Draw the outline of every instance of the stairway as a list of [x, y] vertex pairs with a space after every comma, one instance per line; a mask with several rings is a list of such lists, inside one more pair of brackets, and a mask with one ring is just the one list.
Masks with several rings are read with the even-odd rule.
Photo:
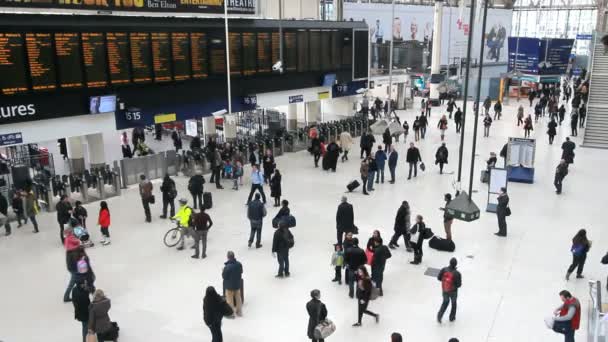
[[593, 56], [591, 70], [589, 71], [590, 77], [589, 97], [587, 107], [587, 117], [585, 127], [583, 143], [583, 147], [608, 149], [608, 97], [605, 90], [608, 89], [608, 55], [604, 55], [604, 46], [600, 40], [604, 34], [596, 32], [593, 37], [594, 41]]

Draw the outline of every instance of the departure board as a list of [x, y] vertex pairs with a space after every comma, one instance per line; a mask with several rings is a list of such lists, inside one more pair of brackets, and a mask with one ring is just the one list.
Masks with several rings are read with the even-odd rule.
[[[271, 35], [272, 56], [272, 62], [273, 64], [281, 60], [280, 55], [280, 36], [278, 32], [273, 32]], [[285, 68], [286, 64], [283, 64], [284, 69]]]
[[321, 32], [317, 30], [311, 30], [309, 34], [310, 36], [309, 54], [310, 62], [310, 71], [321, 71], [321, 63], [320, 59], [321, 51]]
[[82, 36], [83, 59], [85, 68], [87, 86], [91, 88], [107, 86], [108, 81], [106, 68], [107, 62], [105, 47], [105, 39], [103, 33], [82, 33], [81, 38]]
[[219, 75], [226, 74], [226, 64], [225, 43], [224, 38], [218, 36], [214, 37], [210, 37], [209, 42], [210, 74], [215, 75]]
[[250, 75], [254, 75], [257, 71], [257, 62], [256, 39], [256, 33], [244, 32], [242, 35], [242, 54], [243, 62], [242, 64], [243, 74], [247, 76]]
[[83, 87], [83, 79], [81, 59], [81, 50], [79, 34], [77, 33], [54, 33], [55, 45], [55, 56], [57, 61], [59, 86], [62, 88], [78, 88]]
[[305, 72], [310, 70], [310, 60], [309, 55], [310, 51], [309, 44], [309, 32], [305, 30], [301, 30], [297, 32], [297, 72]]
[[332, 31], [331, 34], [331, 69], [336, 70], [340, 69], [341, 65], [341, 53], [342, 41], [341, 36], [339, 31]]
[[206, 78], [208, 75], [208, 63], [207, 37], [205, 33], [192, 32], [194, 33], [190, 33], [190, 41], [192, 73], [193, 78]]
[[352, 34], [347, 32], [343, 32], [342, 35], [342, 63], [341, 63], [343, 68], [350, 68], [352, 64], [353, 55], [352, 54]]
[[174, 79], [178, 81], [190, 79], [190, 60], [189, 41], [189, 37], [188, 33], [179, 33], [175, 32], [171, 34], [172, 58]]
[[30, 68], [30, 75], [33, 90], [51, 90], [56, 89], [56, 78], [55, 67], [53, 56], [54, 55], [52, 43], [52, 37], [50, 33], [26, 33], [26, 45], [28, 57], [28, 61]]
[[242, 61], [242, 38], [241, 33], [235, 32], [229, 32], [230, 66], [230, 71], [231, 75], [241, 75]]
[[283, 48], [284, 56], [284, 60], [283, 62], [285, 71], [297, 71], [297, 61], [298, 63], [297, 55], [298, 51], [296, 49], [296, 32], [284, 32], [284, 50]]
[[127, 33], [110, 33], [106, 33], [106, 38], [109, 73], [111, 83], [115, 85], [130, 83], [131, 75], [130, 76], [129, 55], [129, 42]]
[[171, 47], [169, 37], [169, 33], [163, 32], [151, 33], [152, 49], [152, 55], [154, 75], [154, 80], [157, 82], [164, 82], [172, 80], [171, 63]]
[[130, 33], [129, 37], [130, 39], [131, 62], [133, 83], [146, 83], [152, 81], [151, 58], [149, 35], [148, 33]]
[[[271, 72], [273, 63], [273, 56], [271, 36], [270, 33], [257, 33], [257, 68], [258, 72], [263, 73]], [[278, 61], [278, 59], [274, 62]]]
[[332, 54], [331, 44], [331, 40], [330, 31], [322, 31], [321, 34], [320, 60], [321, 64], [321, 68], [324, 72], [332, 69], [332, 59], [331, 52]]
[[23, 36], [19, 33], [0, 33], [0, 76], [0, 93], [7, 95], [10, 94], [20, 93], [28, 91], [28, 85], [25, 64], [24, 43]]

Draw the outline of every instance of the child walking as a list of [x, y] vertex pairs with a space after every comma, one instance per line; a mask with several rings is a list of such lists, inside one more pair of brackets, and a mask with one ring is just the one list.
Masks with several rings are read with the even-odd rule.
[[100, 201], [100, 209], [99, 214], [98, 223], [101, 228], [101, 232], [103, 236], [101, 243], [102, 245], [106, 245], [110, 244], [110, 236], [109, 232], [110, 220], [110, 212], [106, 201]]
[[332, 282], [336, 282], [336, 281], [341, 285], [342, 283], [341, 278], [342, 280], [341, 274], [342, 276], [341, 270], [343, 266], [344, 262], [344, 253], [340, 244], [334, 244], [335, 251], [332, 255], [331, 261], [331, 265], [335, 267], [335, 276]]

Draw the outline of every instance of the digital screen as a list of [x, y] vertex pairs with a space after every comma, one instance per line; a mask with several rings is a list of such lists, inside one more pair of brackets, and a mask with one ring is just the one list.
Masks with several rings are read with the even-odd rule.
[[368, 78], [368, 65], [369, 45], [368, 40], [369, 34], [367, 30], [355, 30], [354, 33], [354, 43], [356, 54], [354, 55], [353, 76], [354, 79]]
[[89, 108], [91, 114], [97, 114], [102, 113], [115, 112], [116, 108], [116, 95], [108, 95], [104, 96], [98, 96], [90, 97]]
[[152, 81], [151, 58], [149, 35], [148, 33], [130, 33], [131, 62], [133, 82], [138, 83], [146, 83]]
[[320, 60], [321, 64], [321, 70], [325, 71], [332, 70], [332, 59], [331, 52], [332, 54], [331, 43], [331, 31], [322, 31], [321, 34]]
[[207, 50], [207, 38], [205, 33], [190, 33], [190, 46], [191, 52], [192, 70], [192, 74], [194, 78], [204, 78], [208, 76], [208, 67], [207, 63], [208, 59]]
[[336, 80], [336, 74], [325, 74], [324, 77], [323, 81], [322, 86], [326, 87], [330, 87], [334, 85]]
[[[273, 32], [271, 35], [272, 56], [272, 63], [273, 65], [281, 59], [280, 56], [280, 36], [278, 32]], [[285, 61], [283, 61], [283, 66], [285, 69]]]
[[209, 46], [210, 51], [209, 55], [210, 61], [210, 73], [213, 75], [219, 75], [226, 74], [226, 62], [225, 45], [224, 38], [217, 36], [215, 37], [210, 37]]
[[310, 61], [310, 71], [321, 71], [321, 63], [320, 59], [321, 51], [320, 52], [321, 46], [321, 31], [310, 31], [309, 35], [310, 35], [309, 55]]
[[109, 69], [110, 82], [115, 85], [120, 84], [126, 84], [130, 83], [131, 76], [129, 62], [130, 55], [129, 54], [129, 42], [127, 33], [106, 33], [107, 50]]
[[331, 70], [337, 70], [341, 68], [341, 60], [342, 44], [342, 40], [341, 35], [339, 31], [331, 31]]
[[257, 71], [257, 61], [256, 40], [257, 38], [255, 33], [249, 33], [242, 33], [242, 47], [243, 69], [243, 74], [247, 76], [250, 75], [254, 75]]
[[264, 73], [271, 72], [273, 63], [277, 61], [273, 61], [272, 43], [270, 33], [257, 33], [257, 68], [258, 72]]
[[26, 45], [30, 70], [30, 74], [33, 90], [51, 90], [56, 89], [56, 78], [55, 67], [53, 56], [52, 37], [50, 33], [26, 33]]
[[298, 60], [298, 52], [296, 49], [296, 32], [284, 32], [284, 50], [283, 48], [284, 55], [284, 59], [283, 63], [285, 71], [294, 71], [298, 70], [297, 66]]
[[241, 54], [242, 56], [242, 40], [241, 33], [229, 32], [229, 37], [230, 59], [230, 71], [231, 75], [241, 75], [242, 59]]
[[188, 33], [171, 33], [172, 51], [173, 71], [175, 81], [190, 79], [190, 64], [189, 37]]
[[78, 33], [54, 33], [55, 43], [55, 54], [58, 67], [58, 74], [59, 84], [61, 88], [79, 88], [83, 86], [83, 80], [81, 58], [81, 50], [80, 39]]
[[23, 36], [18, 33], [0, 33], [0, 76], [0, 90], [2, 94], [12, 94], [24, 92], [28, 90], [27, 76], [26, 72], [25, 63], [24, 45]]
[[309, 46], [309, 35], [307, 31], [301, 30], [297, 32], [297, 72], [304, 72], [309, 71], [310, 67], [310, 60], [309, 55], [310, 51]]
[[82, 33], [82, 37], [83, 57], [86, 74], [87, 86], [92, 88], [97, 87], [103, 87], [107, 86], [107, 73], [106, 66], [107, 64], [104, 37], [103, 33]]
[[157, 82], [164, 82], [172, 80], [171, 63], [171, 48], [169, 38], [169, 34], [165, 32], [157, 32], [155, 33], [151, 33], [152, 47], [152, 55], [154, 75], [154, 80]]
[[347, 68], [351, 67], [352, 63], [352, 34], [349, 32], [343, 32], [342, 35], [342, 63], [341, 63], [343, 68]]

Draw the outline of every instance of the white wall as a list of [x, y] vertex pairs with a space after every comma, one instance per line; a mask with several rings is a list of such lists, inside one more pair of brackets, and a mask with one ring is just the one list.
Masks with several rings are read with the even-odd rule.
[[361, 100], [361, 96], [345, 96], [347, 97], [342, 97], [323, 100], [321, 102], [321, 109], [323, 116], [323, 121], [329, 121], [338, 120], [354, 115], [353, 104]]
[[319, 0], [259, 0], [258, 2], [260, 9], [260, 14], [262, 18], [271, 19], [279, 19], [279, 1], [283, 1], [283, 19], [289, 19], [293, 18], [298, 19], [320, 19], [319, 10]]
[[289, 104], [289, 97], [292, 96], [302, 95], [303, 99], [303, 102], [310, 102], [319, 100], [319, 93], [326, 92], [331, 92], [331, 87], [315, 87], [313, 88], [309, 88], [274, 92], [257, 94], [257, 105], [262, 108], [274, 108], [282, 106]]

